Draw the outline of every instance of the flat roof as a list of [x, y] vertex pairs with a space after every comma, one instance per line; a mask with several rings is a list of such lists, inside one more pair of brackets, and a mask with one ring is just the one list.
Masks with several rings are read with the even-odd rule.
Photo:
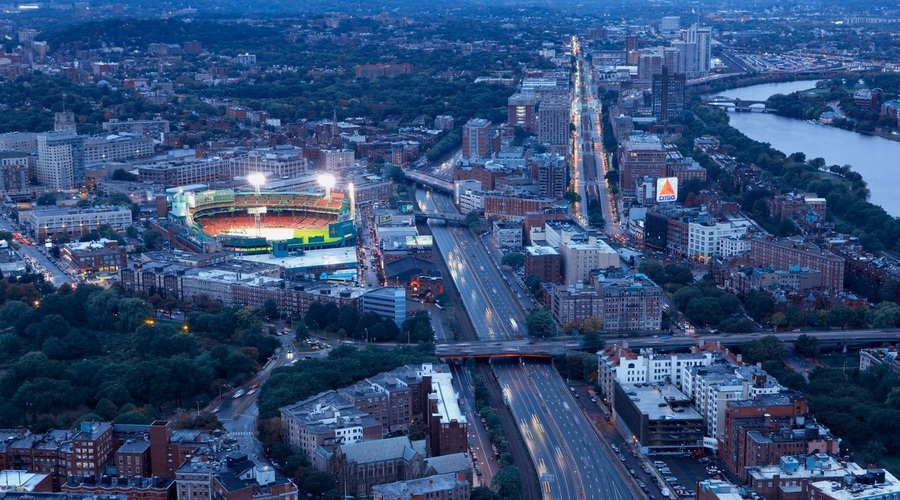
[[423, 366], [422, 376], [431, 376], [432, 384], [432, 394], [438, 399], [437, 411], [440, 416], [442, 423], [448, 423], [454, 421], [464, 424], [468, 422], [460, 408], [458, 402], [458, 396], [452, 385], [452, 374], [448, 371], [436, 371], [432, 365], [427, 364]]
[[[642, 414], [647, 415], [650, 420], [702, 420], [702, 416], [689, 405], [690, 399], [673, 385], [667, 384], [662, 386], [652, 385], [621, 384], [623, 390]], [[676, 404], [676, 408], [672, 408], [672, 404]]]
[[238, 257], [240, 260], [272, 265], [278, 265], [290, 270], [297, 270], [312, 269], [324, 267], [356, 267], [357, 263], [356, 247], [336, 248], [305, 251], [304, 255], [276, 257], [272, 254], [248, 255]]
[[558, 255], [560, 255], [558, 250], [553, 247], [545, 245], [535, 245], [524, 247], [525, 252], [533, 256]]

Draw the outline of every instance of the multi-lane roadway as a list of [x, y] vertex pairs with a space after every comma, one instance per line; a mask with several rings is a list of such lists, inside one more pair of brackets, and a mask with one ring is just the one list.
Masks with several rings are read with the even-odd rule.
[[[495, 340], [520, 339], [524, 337], [524, 311], [513, 295], [507, 284], [508, 277], [502, 277], [481, 243], [468, 230], [447, 226], [443, 221], [429, 221], [434, 240], [445, 261], [472, 323], [480, 340]], [[436, 213], [459, 213], [448, 196], [419, 189], [416, 194], [421, 210]]]
[[611, 455], [608, 447], [593, 429], [557, 372], [551, 366], [538, 364], [497, 364], [494, 369], [506, 399], [519, 424], [519, 430], [523, 437], [536, 465], [544, 499], [601, 499], [620, 500], [643, 497], [635, 486], [631, 484]]

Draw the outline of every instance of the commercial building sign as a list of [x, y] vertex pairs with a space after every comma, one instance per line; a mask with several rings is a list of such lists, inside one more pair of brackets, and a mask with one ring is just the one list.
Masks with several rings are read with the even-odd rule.
[[670, 202], [676, 201], [678, 196], [678, 179], [674, 177], [657, 178], [656, 195], [656, 199], [657, 203]]

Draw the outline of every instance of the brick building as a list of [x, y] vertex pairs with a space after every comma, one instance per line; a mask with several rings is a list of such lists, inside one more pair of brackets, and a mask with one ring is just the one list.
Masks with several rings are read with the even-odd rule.
[[821, 271], [822, 275], [822, 285], [826, 290], [839, 291], [844, 288], [844, 274], [845, 260], [831, 252], [820, 248], [813, 244], [801, 240], [787, 239], [782, 240], [766, 239], [753, 239], [750, 246], [750, 260], [760, 266], [771, 266], [777, 269], [789, 269], [793, 266], [799, 266]]

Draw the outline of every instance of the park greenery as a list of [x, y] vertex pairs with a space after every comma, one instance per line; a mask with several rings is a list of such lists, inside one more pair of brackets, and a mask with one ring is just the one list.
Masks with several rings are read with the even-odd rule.
[[34, 274], [0, 281], [0, 325], [4, 330], [0, 335], [0, 427], [9, 428], [24, 425], [38, 431], [56, 427], [67, 428], [80, 419], [91, 418], [122, 423], [148, 423], [177, 408], [192, 408], [197, 404], [206, 404], [225, 390], [243, 382], [253, 375], [279, 345], [278, 340], [262, 334], [262, 317], [256, 309], [244, 307], [223, 308], [218, 303], [207, 301], [208, 308], [189, 314], [184, 324], [155, 318], [155, 309], [145, 294], [130, 296], [114, 287], [106, 290], [88, 284], [73, 288], [67, 285], [56, 291]]

